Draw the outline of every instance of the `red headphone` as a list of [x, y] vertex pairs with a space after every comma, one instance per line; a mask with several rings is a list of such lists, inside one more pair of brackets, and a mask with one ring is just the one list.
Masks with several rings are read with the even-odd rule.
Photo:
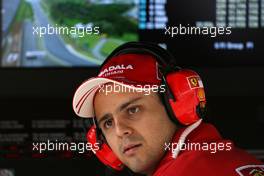
[[92, 144], [93, 148], [94, 146], [93, 151], [99, 160], [107, 166], [108, 166], [114, 169], [115, 170], [121, 171], [123, 169], [123, 165], [121, 161], [117, 158], [110, 148], [106, 143], [101, 143], [100, 145], [100, 149], [94, 147], [98, 141], [97, 133], [98, 135], [98, 133], [96, 129], [96, 125], [93, 125], [89, 130], [86, 135], [87, 141], [88, 141]]
[[[162, 84], [164, 84], [166, 88], [165, 92], [161, 94], [162, 99], [168, 114], [171, 120], [176, 123], [183, 125], [189, 125], [194, 123], [205, 116], [205, 109], [206, 101], [205, 94], [202, 81], [199, 75], [195, 72], [191, 70], [181, 69], [179, 67], [173, 66], [164, 59], [174, 59], [166, 50], [156, 45], [148, 43], [136, 42], [129, 42], [119, 47], [112, 52], [108, 57], [101, 67], [110, 59], [114, 56], [126, 53], [146, 53], [154, 55], [160, 65], [160, 71], [162, 75]], [[94, 144], [100, 142], [100, 149], [96, 148], [95, 147], [93, 151], [100, 161], [114, 170], [120, 171], [125, 167], [122, 163], [117, 157], [106, 143], [101, 139], [100, 134], [100, 130], [95, 123], [89, 130], [86, 136], [87, 140], [93, 145], [91, 146], [97, 146]]]

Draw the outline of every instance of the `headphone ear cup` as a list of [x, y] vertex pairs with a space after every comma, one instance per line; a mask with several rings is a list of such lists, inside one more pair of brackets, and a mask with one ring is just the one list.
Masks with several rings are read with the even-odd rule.
[[123, 165], [122, 163], [106, 143], [99, 144], [97, 139], [96, 136], [96, 131], [97, 133], [96, 127], [94, 124], [89, 130], [86, 135], [87, 140], [90, 144], [91, 143], [93, 150], [94, 153], [101, 162], [107, 166], [115, 170], [120, 171], [123, 169]]
[[181, 70], [179, 71], [173, 72], [166, 75], [166, 81], [169, 88], [169, 91], [173, 94], [174, 98], [174, 99], [170, 98], [169, 101], [170, 106], [174, 114], [174, 115], [181, 124], [188, 125], [193, 123], [199, 120], [200, 116], [197, 112], [197, 106], [200, 106], [200, 104], [204, 104], [204, 106], [206, 102], [205, 95], [203, 85], [201, 79], [197, 73], [191, 70]]

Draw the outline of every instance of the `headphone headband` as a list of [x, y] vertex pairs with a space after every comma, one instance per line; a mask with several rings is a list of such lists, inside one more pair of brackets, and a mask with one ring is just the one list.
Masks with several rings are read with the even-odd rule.
[[173, 70], [180, 70], [180, 67], [176, 66], [175, 60], [171, 53], [170, 53], [163, 48], [153, 43], [145, 42], [129, 42], [127, 43], [122, 45], [116, 48], [105, 60], [101, 65], [100, 69], [113, 57], [117, 56], [118, 55], [131, 53], [140, 54], [148, 54], [153, 55], [160, 65], [160, 67], [159, 69], [165, 74]]

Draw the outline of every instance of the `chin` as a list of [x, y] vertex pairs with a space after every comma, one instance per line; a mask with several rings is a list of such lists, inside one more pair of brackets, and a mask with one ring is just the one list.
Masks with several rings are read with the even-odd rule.
[[147, 167], [145, 162], [142, 162], [140, 159], [140, 161], [136, 159], [136, 160], [128, 162], [129, 163], [125, 165], [131, 170], [136, 173], [145, 174], [147, 169], [149, 168]]
[[140, 167], [127, 167], [135, 173], [140, 174], [145, 174], [146, 173], [144, 168]]

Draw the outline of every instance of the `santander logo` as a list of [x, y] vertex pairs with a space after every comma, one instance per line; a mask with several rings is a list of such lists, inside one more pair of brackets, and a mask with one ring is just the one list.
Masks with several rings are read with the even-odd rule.
[[134, 69], [132, 65], [128, 64], [130, 65], [126, 65], [123, 64], [119, 65], [109, 66], [109, 67], [104, 69], [104, 70], [100, 72], [98, 76], [108, 76], [110, 75], [123, 73], [124, 70], [132, 70]]

